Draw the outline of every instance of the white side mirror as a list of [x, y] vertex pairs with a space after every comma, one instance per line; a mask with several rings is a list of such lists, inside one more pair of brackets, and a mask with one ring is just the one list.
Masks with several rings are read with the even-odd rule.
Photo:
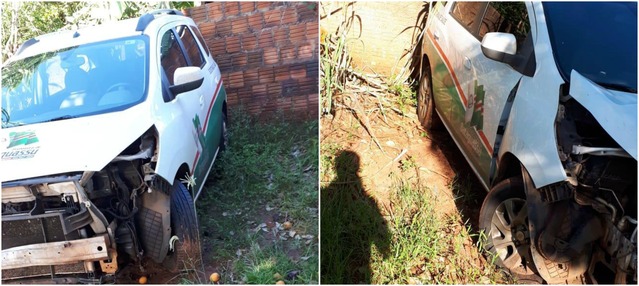
[[481, 45], [483, 49], [481, 50], [488, 49], [500, 53], [504, 53], [512, 55], [515, 55], [517, 51], [517, 45], [515, 36], [513, 34], [497, 32], [492, 32], [484, 35]]
[[174, 73], [173, 82], [174, 85], [181, 85], [187, 83], [194, 82], [203, 79], [204, 77], [200, 68], [198, 67], [190, 66], [188, 67], [181, 67], [176, 69]]

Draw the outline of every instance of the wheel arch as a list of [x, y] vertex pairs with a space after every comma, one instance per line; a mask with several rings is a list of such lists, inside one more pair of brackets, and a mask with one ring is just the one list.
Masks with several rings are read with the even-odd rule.
[[505, 152], [501, 157], [498, 162], [495, 179], [491, 183], [491, 188], [493, 187], [502, 181], [508, 178], [515, 177], [523, 178], [521, 168], [523, 166], [520, 160], [513, 154], [509, 152]]
[[[187, 177], [191, 175], [190, 169], [189, 165], [185, 162], [183, 162], [178, 168], [176, 173], [173, 179], [173, 182], [181, 182], [182, 179], [186, 179]], [[189, 192], [190, 192], [192, 196], [194, 195], [190, 189], [189, 188]]]

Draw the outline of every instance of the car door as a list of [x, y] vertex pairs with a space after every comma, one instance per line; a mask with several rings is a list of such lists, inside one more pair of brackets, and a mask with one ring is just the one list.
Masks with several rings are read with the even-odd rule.
[[451, 19], [445, 23], [445, 32], [448, 36], [449, 59], [458, 97], [453, 99], [447, 122], [451, 133], [474, 170], [487, 186], [490, 178], [491, 166], [499, 123], [509, 96], [523, 75], [507, 64], [488, 59], [482, 52], [481, 41], [487, 32], [503, 32], [516, 34], [519, 52], [530, 27], [526, 4], [522, 2], [454, 2], [449, 13]]
[[[201, 51], [190, 29], [185, 25], [174, 25], [162, 32], [160, 47], [160, 59], [162, 70], [163, 91], [165, 99], [176, 108], [180, 109], [181, 116], [174, 118], [184, 130], [191, 130], [191, 138], [179, 138], [175, 140], [190, 140], [195, 151], [193, 158], [187, 159], [191, 162], [191, 176], [196, 190], [199, 190], [203, 183], [216, 151], [217, 145], [211, 146], [213, 142], [219, 142], [219, 135], [207, 133], [208, 122], [212, 120], [209, 115], [216, 83], [204, 72], [208, 64]], [[177, 94], [171, 93], [171, 87], [175, 86], [174, 79], [175, 72], [179, 67], [195, 66], [202, 70], [205, 79], [199, 88]]]

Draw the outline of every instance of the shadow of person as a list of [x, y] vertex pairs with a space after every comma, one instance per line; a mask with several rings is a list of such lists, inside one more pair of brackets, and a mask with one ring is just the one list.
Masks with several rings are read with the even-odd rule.
[[[321, 284], [371, 284], [371, 259], [384, 259], [389, 251], [390, 236], [385, 222], [375, 200], [363, 189], [361, 179], [358, 174], [360, 166], [360, 157], [354, 152], [346, 150], [338, 153], [334, 159], [333, 170], [336, 174], [336, 178], [327, 186], [321, 188]], [[332, 170], [324, 170], [325, 173]]]

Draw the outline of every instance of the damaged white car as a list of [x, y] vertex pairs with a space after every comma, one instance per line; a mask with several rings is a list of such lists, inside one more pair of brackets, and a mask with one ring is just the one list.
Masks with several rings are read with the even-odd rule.
[[2, 129], [0, 135], [0, 174], [2, 182], [2, 282], [45, 277], [51, 283], [67, 282], [88, 283], [113, 282], [116, 273], [127, 264], [140, 264], [145, 259], [153, 261], [174, 272], [199, 265], [201, 258], [197, 219], [194, 206], [218, 153], [227, 143], [226, 119], [227, 115], [226, 96], [219, 69], [194, 22], [177, 11], [165, 10], [150, 13], [138, 18], [70, 31], [64, 31], [40, 36], [26, 42], [2, 67]]
[[421, 124], [428, 129], [444, 125], [484, 186], [489, 192], [481, 208], [479, 226], [487, 237], [486, 248], [495, 255], [497, 263], [518, 276], [520, 282], [575, 283], [637, 283], [637, 2], [592, 2], [584, 3], [568, 2], [438, 2], [430, 12], [424, 36], [421, 79], [417, 111]]

